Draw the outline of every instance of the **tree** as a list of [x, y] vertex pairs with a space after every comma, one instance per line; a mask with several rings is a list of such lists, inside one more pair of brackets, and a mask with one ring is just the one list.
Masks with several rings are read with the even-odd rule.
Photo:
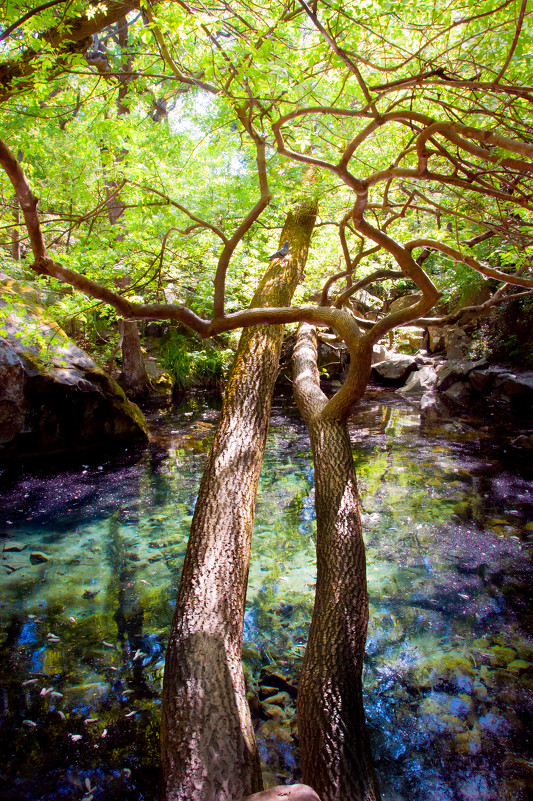
[[[457, 263], [497, 283], [491, 304], [533, 288], [529, 259], [531, 211], [530, 117], [528, 107], [533, 91], [521, 78], [530, 39], [530, 15], [524, 4], [490, 2], [466, 12], [459, 3], [435, 5], [424, 15], [399, 3], [363, 4], [353, 11], [338, 3], [305, 3], [289, 6], [265, 5], [260, 14], [245, 3], [219, 6], [158, 3], [137, 20], [138, 33], [156, 46], [137, 66], [140, 87], [150, 80], [149, 56], [159, 62], [160, 75], [202, 98], [216, 98], [217, 122], [242, 132], [256, 149], [262, 196], [229, 237], [212, 217], [192, 212], [160, 187], [133, 179], [130, 186], [179, 210], [195, 226], [223, 243], [216, 262], [212, 311], [119, 293], [97, 275], [90, 277], [51, 259], [41, 230], [34, 195], [13, 153], [0, 145], [0, 160], [17, 193], [33, 249], [35, 271], [63, 282], [112, 307], [126, 319], [177, 319], [204, 337], [242, 327], [302, 322], [295, 359], [297, 400], [310, 431], [316, 470], [318, 583], [315, 609], [299, 696], [304, 776], [326, 799], [370, 799], [378, 797], [367, 746], [360, 695], [360, 671], [367, 616], [364, 556], [355, 477], [346, 429], [347, 414], [365, 391], [373, 344], [397, 326], [415, 322], [421, 325], [449, 323], [449, 315], [429, 316]], [[266, 172], [282, 197], [282, 182], [299, 180], [298, 164], [315, 168], [317, 191], [323, 196], [321, 230], [336, 230], [338, 238], [316, 236], [317, 270], [307, 294], [320, 290], [320, 304], [242, 309], [228, 290], [234, 254], [267, 207]], [[332, 326], [350, 348], [350, 370], [342, 388], [329, 400], [319, 388], [311, 326]], [[418, 294], [410, 307], [369, 321], [350, 311], [350, 297], [370, 282], [382, 282], [388, 292], [398, 276]], [[39, 76], [35, 47], [0, 72], [9, 89], [18, 75], [22, 89]], [[235, 661], [236, 629], [231, 633], [232, 679], [223, 683], [237, 691], [232, 726], [238, 725], [243, 688]], [[196, 555], [192, 543], [180, 594], [184, 626]], [[228, 797], [223, 784], [237, 767], [228, 760], [213, 783], [220, 798]], [[228, 570], [239, 569], [238, 599], [246, 572], [244, 550]], [[65, 59], [65, 39], [55, 33], [48, 38], [61, 59]], [[185, 730], [170, 745], [169, 765], [179, 744], [190, 741]], [[242, 788], [250, 782], [250, 760], [244, 761]], [[52, 75], [74, 63], [52, 61]], [[334, 641], [334, 655], [325, 644]], [[135, 170], [124, 164], [124, 175]]]
[[[162, 796], [168, 800], [199, 797], [236, 798], [262, 788], [259, 759], [245, 691], [241, 660], [242, 636], [253, 521], [259, 475], [269, 423], [271, 399], [277, 374], [283, 336], [283, 326], [258, 326], [244, 330], [228, 382], [220, 419], [203, 476], [195, 509], [166, 658], [161, 727]], [[290, 257], [272, 260], [254, 295], [252, 306], [283, 305], [290, 300], [303, 273], [316, 212], [313, 201], [301, 204], [288, 215], [280, 240], [291, 239]]]

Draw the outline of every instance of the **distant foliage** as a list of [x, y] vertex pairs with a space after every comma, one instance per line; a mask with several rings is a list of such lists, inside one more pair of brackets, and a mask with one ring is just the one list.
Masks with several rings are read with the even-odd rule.
[[506, 302], [493, 308], [488, 316], [479, 327], [475, 334], [475, 347], [477, 356], [483, 356], [495, 361], [525, 369], [533, 369], [533, 298], [522, 298]]
[[161, 365], [174, 376], [177, 388], [186, 389], [193, 386], [216, 387], [220, 385], [226, 378], [233, 359], [233, 351], [228, 348], [222, 350], [207, 346], [199, 348], [190, 338], [171, 329], [161, 349]]

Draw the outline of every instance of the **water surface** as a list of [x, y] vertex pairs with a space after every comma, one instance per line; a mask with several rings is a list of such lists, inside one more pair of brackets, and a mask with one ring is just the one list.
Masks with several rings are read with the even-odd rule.
[[[452, 416], [433, 422], [421, 420], [418, 408], [386, 391], [371, 390], [350, 422], [363, 505], [371, 614], [365, 671], [366, 708], [385, 801], [492, 801], [529, 799], [533, 786], [531, 735], [532, 688], [531, 548], [533, 535], [532, 461], [512, 444], [529, 420], [502, 407], [467, 418]], [[3, 759], [0, 771], [5, 799], [156, 799], [157, 789], [158, 721], [165, 646], [199, 481], [218, 414], [215, 402], [191, 395], [178, 406], [151, 413], [152, 447], [116, 455], [101, 453], [67, 464], [26, 465], [22, 473], [3, 472], [1, 533], [3, 548], [0, 576], [0, 734]], [[289, 399], [275, 404], [258, 497], [245, 625], [243, 657], [268, 785], [300, 779], [293, 698], [312, 609], [315, 577], [313, 479], [307, 434]]]

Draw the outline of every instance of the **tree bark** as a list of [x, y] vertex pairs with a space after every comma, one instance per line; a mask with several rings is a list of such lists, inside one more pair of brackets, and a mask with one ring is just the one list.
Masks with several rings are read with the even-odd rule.
[[[346, 419], [325, 418], [322, 414], [328, 399], [320, 388], [316, 358], [317, 354], [315, 329], [304, 323], [299, 330], [294, 356], [294, 390], [297, 402], [310, 434], [315, 469], [315, 500], [317, 519], [317, 579], [315, 603], [298, 691], [298, 728], [304, 781], [315, 789], [323, 801], [378, 801], [380, 794], [372, 763], [362, 700], [362, 670], [368, 619], [365, 552], [356, 477]], [[366, 381], [370, 371], [370, 355], [362, 349], [357, 367]]]
[[122, 371], [120, 377], [120, 382], [128, 398], [139, 400], [146, 397], [150, 388], [150, 380], [147, 374], [141, 348], [139, 332], [136, 321], [119, 319], [119, 325], [120, 337], [122, 345]]
[[[233, 801], [261, 788], [260, 765], [246, 696], [241, 661], [242, 635], [251, 538], [257, 486], [269, 422], [271, 399], [277, 372], [283, 333], [283, 326], [259, 326], [243, 332], [226, 391], [221, 416], [198, 494], [168, 647], [163, 690], [161, 735], [162, 799], [170, 801]], [[288, 303], [301, 279], [317, 210], [310, 203], [289, 214], [280, 240], [289, 239], [292, 247], [289, 258], [273, 261], [269, 266], [251, 305], [278, 305]]]

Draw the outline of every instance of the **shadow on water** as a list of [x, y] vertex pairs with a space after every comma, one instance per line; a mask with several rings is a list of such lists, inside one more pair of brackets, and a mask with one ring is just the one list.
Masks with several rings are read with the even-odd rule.
[[[418, 409], [388, 391], [371, 390], [350, 422], [363, 505], [371, 614], [365, 670], [365, 702], [385, 801], [525, 801], [533, 791], [531, 723], [533, 681], [531, 596], [533, 527], [532, 462], [511, 444], [527, 421], [488, 409], [473, 419], [453, 417], [423, 423]], [[154, 437], [150, 447], [118, 456], [102, 453], [82, 462], [33, 465], [2, 475], [0, 593], [0, 742], [2, 753], [0, 800], [156, 799], [159, 707], [166, 640], [198, 487], [218, 413], [217, 404], [191, 395], [178, 407], [150, 412]], [[315, 579], [313, 473], [305, 427], [284, 399], [275, 403], [257, 505], [245, 624], [243, 658], [249, 698], [257, 731], [267, 785], [299, 780], [295, 696], [312, 607]]]

